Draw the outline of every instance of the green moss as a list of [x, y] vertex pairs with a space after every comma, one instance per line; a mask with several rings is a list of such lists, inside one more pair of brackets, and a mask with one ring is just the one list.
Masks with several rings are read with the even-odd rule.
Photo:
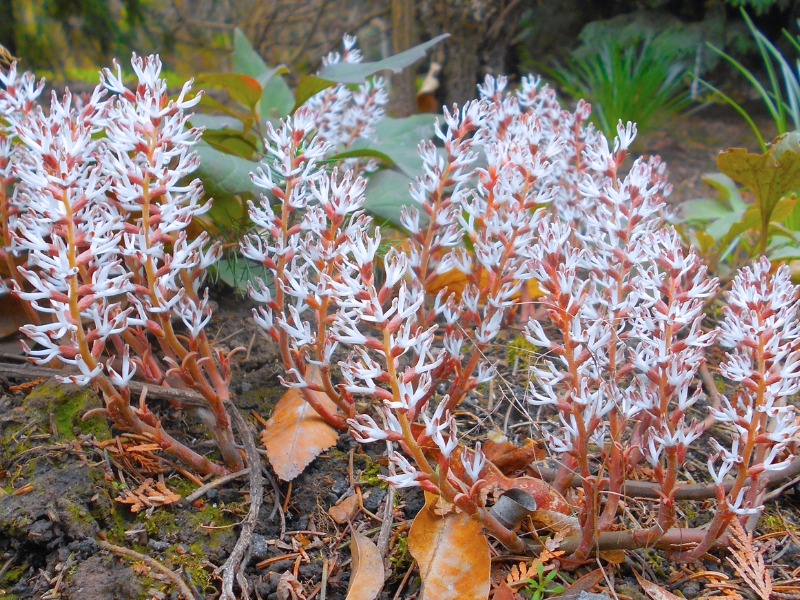
[[523, 335], [518, 335], [508, 343], [507, 352], [507, 360], [509, 365], [514, 365], [515, 359], [519, 358], [519, 366], [526, 368], [534, 362], [536, 354], [539, 352], [539, 347], [531, 343]]
[[772, 533], [786, 531], [787, 525], [783, 518], [777, 515], [771, 514], [763, 514], [759, 520], [757, 528], [765, 533]]
[[93, 393], [90, 389], [68, 385], [44, 383], [36, 387], [26, 398], [26, 404], [31, 408], [40, 412], [45, 430], [49, 428], [49, 415], [53, 413], [53, 420], [59, 437], [74, 438], [73, 428], [77, 427], [83, 434], [92, 434], [99, 439], [106, 439], [110, 437], [110, 430], [102, 416], [96, 415], [84, 420], [82, 416], [92, 403]]
[[25, 569], [27, 565], [22, 565], [20, 566], [12, 567], [8, 569], [4, 575], [0, 580], [0, 583], [10, 585], [16, 584], [20, 580], [24, 574]]
[[403, 533], [403, 534], [398, 535], [392, 554], [389, 558], [389, 561], [393, 563], [398, 570], [404, 565], [410, 563], [411, 559], [408, 549], [408, 543], [407, 534]]
[[377, 486], [381, 488], [385, 488], [389, 485], [384, 481], [378, 478], [381, 473], [381, 469], [379, 464], [370, 460], [365, 468], [360, 474], [359, 481], [370, 486]]

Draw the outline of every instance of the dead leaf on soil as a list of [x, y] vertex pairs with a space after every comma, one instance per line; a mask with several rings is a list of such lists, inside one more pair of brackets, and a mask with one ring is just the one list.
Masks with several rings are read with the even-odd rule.
[[426, 504], [413, 521], [408, 537], [408, 547], [411, 554], [417, 561], [422, 581], [421, 600], [486, 600], [490, 590], [490, 558], [488, 541], [482, 532], [480, 522], [471, 518], [465, 513], [450, 513], [442, 517], [436, 515], [439, 497], [425, 492]]
[[540, 447], [531, 439], [527, 438], [524, 442], [523, 446], [517, 446], [506, 440], [500, 441], [488, 440], [484, 443], [482, 448], [486, 458], [498, 468], [505, 476], [525, 468], [532, 462], [541, 459], [545, 454], [544, 450]]
[[494, 591], [494, 595], [492, 596], [492, 600], [517, 600], [519, 597], [507, 584], [506, 582], [502, 582]]
[[[272, 415], [261, 434], [272, 467], [281, 480], [290, 481], [299, 475], [320, 453], [334, 445], [340, 434], [319, 416], [310, 404], [306, 402], [301, 391], [291, 387], [278, 402]], [[336, 411], [336, 405], [323, 393], [314, 392], [319, 399], [332, 413]], [[308, 370], [307, 377], [311, 382], [316, 379]]]
[[281, 575], [281, 576], [276, 589], [276, 593], [278, 600], [307, 600], [302, 586], [290, 570]]
[[352, 529], [351, 538], [352, 570], [349, 589], [345, 600], [375, 600], [381, 592], [384, 582], [384, 570], [383, 561], [377, 546], [370, 540], [356, 530]]
[[345, 524], [353, 518], [358, 510], [358, 496], [354, 494], [343, 500], [338, 504], [329, 508], [328, 513], [331, 518], [338, 524]]
[[4, 338], [16, 334], [21, 326], [27, 324], [30, 320], [23, 306], [22, 301], [8, 293], [0, 295], [0, 338]]
[[146, 507], [162, 506], [176, 502], [181, 499], [181, 496], [171, 491], [166, 485], [159, 481], [153, 485], [153, 479], [147, 478], [134, 492], [129, 489], [124, 490], [124, 495], [116, 498], [117, 502], [131, 505], [130, 510], [134, 513]]
[[641, 577], [636, 570], [633, 570], [635, 576], [640, 585], [647, 595], [654, 600], [681, 600], [679, 597], [671, 593], [660, 586]]

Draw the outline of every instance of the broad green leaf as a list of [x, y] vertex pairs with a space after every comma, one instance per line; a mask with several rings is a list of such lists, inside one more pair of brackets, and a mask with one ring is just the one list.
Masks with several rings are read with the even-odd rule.
[[778, 158], [772, 156], [772, 150], [760, 155], [748, 153], [746, 149], [734, 148], [721, 153], [717, 156], [717, 166], [722, 172], [752, 191], [765, 222], [772, 220], [771, 215], [779, 200], [800, 187], [800, 153], [785, 150]]
[[371, 176], [368, 181], [366, 190], [364, 207], [368, 212], [398, 224], [402, 206], [412, 204], [413, 201], [409, 194], [409, 186], [413, 181], [403, 174], [391, 169], [385, 169]]
[[246, 120], [247, 116], [246, 114], [240, 114], [207, 94], [203, 94], [199, 103], [198, 106], [209, 108], [221, 112], [230, 117], [240, 121]]
[[695, 235], [698, 242], [703, 253], [707, 252], [715, 244], [715, 240], [712, 236], [707, 233], [703, 231], [697, 231]]
[[772, 212], [771, 220], [778, 222], [782, 221], [791, 214], [797, 202], [797, 198], [793, 193], [791, 196], [785, 197], [779, 200]]
[[744, 210], [738, 210], [734, 211], [730, 211], [723, 217], [716, 220], [707, 226], [705, 230], [706, 233], [716, 240], [719, 240], [726, 235], [734, 224], [740, 222], [746, 211]]
[[200, 113], [196, 113], [191, 116], [190, 122], [193, 127], [203, 127], [207, 130], [220, 130], [227, 129], [242, 132], [244, 128], [242, 121], [229, 115], [209, 115]]
[[232, 129], [206, 129], [203, 133], [202, 140], [216, 149], [229, 154], [233, 154], [244, 159], [251, 160], [257, 152], [257, 139], [252, 135], [244, 136], [242, 132]]
[[332, 86], [337, 85], [336, 82], [318, 77], [313, 75], [305, 75], [298, 83], [296, 90], [295, 104], [292, 110], [292, 114], [309, 99], [318, 93]]
[[738, 210], [746, 210], [746, 204], [738, 187], [735, 181], [728, 176], [722, 173], [707, 173], [702, 177], [705, 182], [719, 191], [724, 198], [729, 202], [731, 208]]
[[213, 202], [210, 210], [203, 217], [218, 228], [224, 230], [229, 230], [238, 231], [243, 228], [243, 223], [247, 215], [247, 210], [240, 196], [227, 194], [218, 194], [213, 198]]
[[263, 90], [260, 107], [262, 117], [271, 119], [275, 119], [288, 115], [294, 105], [294, 98], [288, 86], [280, 75], [289, 71], [283, 65], [270, 69], [240, 29], [236, 28], [234, 34], [234, 49], [231, 61], [231, 70], [236, 73], [241, 73], [254, 78], [259, 82]]
[[379, 61], [373, 62], [351, 63], [338, 63], [327, 65], [318, 74], [319, 78], [327, 79], [339, 83], [361, 83], [368, 77], [381, 71], [388, 70], [398, 73], [423, 58], [427, 50], [446, 38], [450, 35], [446, 33], [438, 36], [429, 41]]
[[792, 245], [786, 245], [788, 246], [783, 246], [774, 251], [769, 253], [769, 259], [772, 261], [784, 261], [788, 259], [796, 259], [800, 258], [800, 246]]
[[222, 152], [201, 141], [195, 148], [200, 160], [200, 166], [197, 172], [198, 176], [203, 180], [207, 193], [214, 195], [224, 194], [235, 195], [249, 193], [257, 198], [263, 190], [255, 185], [250, 178], [250, 173], [255, 171], [260, 163]]
[[231, 70], [235, 73], [241, 73], [257, 79], [269, 70], [266, 64], [261, 57], [252, 46], [244, 33], [241, 29], [237, 28], [234, 31], [234, 44], [233, 53], [231, 57]]
[[248, 75], [239, 73], [209, 73], [198, 75], [196, 79], [198, 85], [211, 88], [222, 89], [227, 92], [231, 99], [252, 111], [253, 111], [260, 100], [262, 95], [262, 87], [256, 79]]
[[260, 278], [266, 282], [271, 282], [271, 275], [264, 266], [253, 261], [248, 260], [240, 256], [228, 256], [219, 261], [215, 265], [219, 278], [227, 284], [247, 294], [247, 284], [250, 283], [257, 289], [256, 278]]
[[413, 179], [422, 172], [422, 160], [417, 151], [417, 147], [420, 141], [432, 139], [435, 135], [434, 124], [437, 115], [429, 114], [421, 114], [403, 118], [397, 118], [385, 117], [378, 122], [375, 131], [375, 141], [360, 139], [353, 143], [347, 150], [362, 150], [367, 149], [376, 150], [388, 156], [391, 160], [404, 174]]
[[317, 162], [321, 164], [328, 163], [335, 163], [350, 158], [359, 158], [363, 157], [376, 158], [385, 162], [390, 166], [394, 166], [394, 161], [386, 154], [380, 151], [368, 148], [364, 148], [362, 149], [358, 149], [350, 150], [333, 155]]
[[681, 211], [685, 220], [711, 220], [721, 218], [731, 213], [731, 209], [716, 199], [712, 198], [700, 198], [687, 201], [681, 204]]
[[275, 74], [263, 87], [263, 94], [261, 100], [261, 116], [266, 119], [279, 119], [290, 114], [295, 104], [294, 96], [282, 76]]
[[741, 220], [732, 224], [724, 238], [726, 240], [732, 239], [742, 233], [752, 229], [756, 229], [760, 230], [761, 224], [761, 214], [757, 206], [751, 206], [744, 214]]

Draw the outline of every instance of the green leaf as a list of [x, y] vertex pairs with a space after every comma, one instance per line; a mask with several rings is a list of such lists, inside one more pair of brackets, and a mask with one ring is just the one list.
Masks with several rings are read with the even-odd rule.
[[232, 230], [237, 233], [242, 228], [247, 216], [247, 210], [240, 196], [221, 193], [214, 196], [211, 208], [205, 216], [209, 220], [220, 229], [225, 230]]
[[257, 288], [256, 278], [259, 278], [266, 282], [269, 287], [273, 289], [271, 273], [262, 265], [238, 255], [233, 255], [222, 259], [216, 265], [218, 277], [227, 284], [235, 288], [243, 293], [247, 293], [247, 284], [250, 283]]
[[378, 122], [375, 131], [375, 141], [362, 139], [356, 140], [348, 149], [349, 151], [370, 149], [383, 153], [407, 176], [413, 179], [422, 172], [422, 160], [417, 151], [417, 147], [420, 141], [432, 139], [435, 133], [434, 124], [437, 115], [429, 114], [419, 114], [404, 118], [397, 118], [385, 117]]
[[793, 151], [784, 151], [777, 157], [772, 156], [772, 150], [762, 154], [752, 154], [741, 148], [734, 148], [721, 153], [717, 156], [717, 167], [724, 173], [751, 190], [755, 197], [757, 205], [765, 218], [765, 222], [772, 220], [771, 215], [779, 200], [800, 187], [800, 154]]
[[686, 201], [681, 204], [681, 211], [685, 220], [711, 220], [721, 218], [731, 213], [731, 208], [724, 206], [719, 200], [712, 198], [699, 198]]
[[[398, 224], [402, 206], [414, 204], [409, 194], [409, 186], [413, 181], [400, 172], [390, 169], [385, 169], [369, 177], [366, 190], [366, 196], [364, 207], [368, 212]], [[423, 213], [421, 219], [426, 218]]]
[[191, 116], [190, 122], [193, 127], [202, 127], [208, 130], [220, 130], [227, 129], [242, 132], [244, 128], [242, 121], [229, 115], [208, 115], [200, 113], [196, 113]]
[[257, 139], [252, 135], [244, 136], [242, 132], [232, 129], [206, 129], [203, 133], [202, 140], [214, 148], [226, 153], [235, 155], [244, 159], [251, 160], [258, 150], [257, 145]]
[[752, 229], [756, 229], [760, 230], [761, 222], [761, 214], [757, 206], [751, 206], [745, 213], [741, 220], [731, 225], [727, 233], [723, 238], [726, 243], [728, 240], [732, 239], [742, 233]]
[[394, 166], [394, 161], [386, 154], [380, 151], [368, 148], [350, 150], [333, 155], [325, 159], [318, 161], [318, 164], [326, 164], [339, 162], [348, 158], [358, 158], [363, 157], [376, 158], [385, 162], [390, 166]]
[[438, 36], [429, 41], [379, 61], [373, 62], [351, 63], [337, 63], [329, 65], [319, 71], [318, 77], [339, 83], [361, 83], [368, 77], [381, 71], [388, 70], [398, 73], [423, 58], [427, 50], [447, 38], [449, 34], [445, 33]]
[[198, 85], [211, 88], [222, 89], [227, 92], [231, 99], [252, 111], [253, 111], [260, 100], [262, 95], [262, 87], [256, 79], [248, 75], [239, 73], [208, 73], [198, 75], [196, 79]]
[[800, 258], [800, 246], [790, 245], [783, 246], [774, 251], [769, 254], [769, 259], [772, 261], [783, 261], [789, 259], [796, 259]]
[[709, 185], [719, 191], [722, 196], [729, 202], [731, 208], [738, 210], [746, 210], [747, 206], [735, 181], [723, 173], [706, 173], [701, 178]]
[[706, 233], [716, 240], [719, 240], [726, 235], [734, 224], [740, 222], [746, 211], [744, 210], [737, 210], [735, 211], [731, 211], [725, 216], [716, 220], [706, 227]]
[[198, 175], [203, 181], [207, 192], [213, 195], [224, 194], [234, 195], [248, 193], [257, 198], [263, 190], [255, 185], [250, 178], [250, 174], [258, 168], [260, 163], [242, 158], [216, 149], [201, 141], [195, 148], [200, 160], [200, 166], [197, 171]]
[[280, 74], [288, 73], [288, 69], [283, 65], [270, 69], [252, 46], [246, 36], [240, 29], [236, 28], [234, 34], [234, 49], [231, 61], [231, 67], [233, 72], [245, 74], [256, 79], [263, 89], [260, 108], [262, 117], [273, 119], [287, 116], [294, 105], [294, 98], [288, 86]]
[[785, 197], [778, 201], [771, 215], [771, 220], [779, 222], [782, 221], [791, 214], [797, 202], [797, 198], [793, 193], [791, 196]]
[[236, 73], [241, 73], [257, 79], [269, 70], [266, 64], [261, 57], [252, 46], [246, 36], [241, 29], [237, 28], [234, 31], [234, 42], [233, 53], [231, 59], [231, 70]]
[[313, 75], [305, 75], [298, 83], [296, 90], [295, 104], [292, 110], [292, 114], [309, 99], [318, 93], [332, 86], [337, 85], [336, 82], [318, 77]]

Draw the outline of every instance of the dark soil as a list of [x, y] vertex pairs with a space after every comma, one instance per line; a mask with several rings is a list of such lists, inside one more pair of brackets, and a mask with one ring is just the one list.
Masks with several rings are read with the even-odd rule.
[[[176, 590], [165, 576], [142, 561], [99, 550], [97, 539], [147, 555], [180, 575], [200, 598], [217, 598], [219, 583], [213, 572], [229, 555], [249, 506], [247, 477], [214, 489], [192, 504], [184, 501], [131, 513], [129, 506], [115, 501], [126, 487], [133, 490], [146, 478], [160, 479], [183, 498], [198, 487], [166, 462], [125, 460], [102, 444], [117, 434], [128, 444], [122, 432], [113, 431], [99, 418], [81, 420], [82, 413], [101, 404], [94, 393], [48, 380], [30, 389], [15, 388], [0, 379], [0, 598], [94, 600], [178, 598]], [[309, 597], [319, 597], [323, 560], [327, 560], [326, 600], [344, 600], [350, 576], [349, 525], [338, 525], [328, 516], [328, 509], [352, 493], [361, 493], [364, 511], [352, 525], [372, 537], [379, 530], [389, 494], [376, 475], [386, 472], [382, 445], [360, 447], [346, 434], [334, 446], [316, 459], [292, 484], [265, 481], [265, 497], [253, 540], [246, 574], [256, 599], [275, 599], [278, 580], [286, 571], [294, 573]], [[675, 189], [671, 203], [710, 193], [700, 176], [715, 170], [714, 157], [720, 149], [730, 146], [756, 147], [751, 135], [736, 114], [718, 107], [689, 116], [643, 138], [637, 153], [659, 154], [667, 161]], [[218, 309], [210, 327], [218, 347], [244, 347], [232, 379], [233, 400], [248, 419], [255, 413], [266, 420], [284, 391], [277, 379], [281, 369], [275, 346], [252, 321], [250, 304], [225, 287], [213, 290]], [[501, 377], [491, 386], [482, 386], [460, 406], [460, 431], [469, 438], [504, 437], [519, 445], [528, 437], [541, 440], [541, 427], [549, 427], [547, 414], [529, 412], [522, 402], [526, 361], [524, 350], [508, 352], [517, 333], [510, 330], [491, 358], [498, 361]], [[722, 560], [682, 571], [657, 552], [635, 551], [599, 587], [613, 584], [620, 598], [644, 598], [631, 574], [631, 567], [688, 599], [709, 593], [708, 579], [689, 576], [704, 569], [736, 576]], [[790, 580], [798, 574], [798, 492], [789, 487], [779, 501], [770, 504], [759, 525], [768, 561], [774, 561], [773, 577]], [[404, 581], [400, 598], [415, 598], [420, 586], [417, 574], [403, 581], [412, 563], [406, 547], [407, 526], [424, 504], [420, 491], [399, 492], [395, 501], [388, 581], [380, 598], [389, 600]], [[150, 410], [158, 411], [168, 431], [213, 456], [214, 447], [196, 418], [154, 400]], [[683, 503], [682, 516], [690, 526], [707, 521], [709, 507], [701, 503]], [[688, 472], [702, 479], [705, 459], [699, 455], [687, 458]], [[649, 510], [646, 502], [631, 502], [630, 511], [641, 516]], [[16, 344], [5, 343], [1, 350], [11, 351]]]

